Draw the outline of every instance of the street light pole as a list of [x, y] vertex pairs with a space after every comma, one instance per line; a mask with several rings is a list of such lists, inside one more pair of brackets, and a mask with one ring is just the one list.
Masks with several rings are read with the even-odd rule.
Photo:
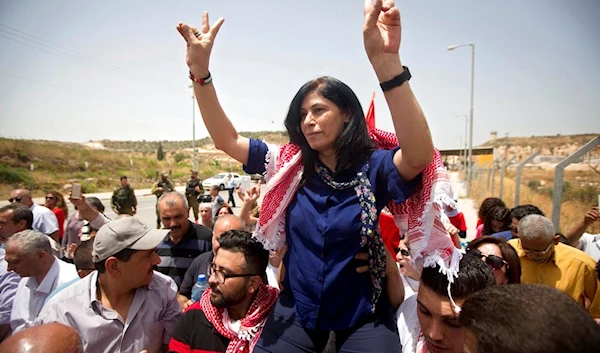
[[468, 115], [464, 114], [455, 116], [456, 117], [464, 117], [465, 119], [465, 125], [464, 144], [464, 152], [463, 156], [464, 162], [464, 167], [466, 170], [467, 166], [467, 157], [468, 151], [467, 147], [468, 133], [468, 123], [469, 119]]
[[473, 120], [474, 90], [474, 74], [475, 52], [475, 46], [472, 42], [471, 44], [452, 45], [447, 48], [448, 51], [451, 51], [461, 47], [471, 47], [471, 84], [470, 101], [469, 134], [469, 145], [467, 161], [468, 161], [467, 178], [467, 194], [470, 194], [472, 179], [472, 168], [473, 132]]
[[192, 85], [187, 85], [189, 86], [187, 87], [192, 89], [192, 96], [191, 94], [192, 102], [192, 112], [193, 122], [192, 120], [193, 125], [192, 132], [193, 132], [192, 149], [192, 169], [196, 171], [196, 166], [195, 145], [195, 104], [196, 104], [195, 100], [195, 96]]

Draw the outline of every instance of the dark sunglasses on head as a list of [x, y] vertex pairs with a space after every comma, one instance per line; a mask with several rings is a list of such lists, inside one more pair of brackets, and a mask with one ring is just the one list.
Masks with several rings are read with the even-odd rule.
[[500, 270], [504, 265], [508, 270], [508, 263], [502, 258], [495, 255], [485, 255], [481, 253], [478, 249], [471, 248], [467, 248], [465, 253], [475, 256], [479, 258], [484, 257], [485, 259], [486, 264], [495, 270]]
[[16, 202], [21, 202], [22, 198], [18, 197], [14, 197], [16, 198], [10, 198], [7, 200], [11, 203]]

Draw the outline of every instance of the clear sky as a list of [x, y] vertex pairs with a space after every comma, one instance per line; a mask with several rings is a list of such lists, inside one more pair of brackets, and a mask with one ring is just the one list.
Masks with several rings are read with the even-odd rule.
[[[283, 130], [283, 120], [292, 97], [304, 82], [322, 75], [336, 76], [353, 88], [366, 110], [372, 92], [377, 91], [376, 110], [378, 127], [393, 132], [392, 122], [376, 78], [364, 52], [362, 41], [362, 0], [263, 0], [197, 1], [117, 0], [87, 1], [0, 0], [0, 137], [80, 141], [105, 139], [122, 140], [183, 140], [192, 138], [192, 104], [185, 60], [185, 43], [174, 27], [180, 21], [200, 25], [202, 9], [208, 10], [213, 21], [222, 16], [226, 19], [216, 40], [210, 70], [224, 108], [239, 131]], [[474, 144], [488, 141], [490, 131], [497, 130], [499, 135], [522, 136], [600, 132], [600, 0], [407, 0], [398, 2], [402, 16], [403, 30], [401, 57], [413, 74], [411, 84], [427, 116], [436, 145], [441, 148], [457, 147], [464, 132], [464, 117], [455, 117], [469, 112], [470, 74], [470, 48], [445, 51], [448, 45], [472, 43], [476, 45], [475, 68]], [[197, 112], [196, 138], [208, 135]]]

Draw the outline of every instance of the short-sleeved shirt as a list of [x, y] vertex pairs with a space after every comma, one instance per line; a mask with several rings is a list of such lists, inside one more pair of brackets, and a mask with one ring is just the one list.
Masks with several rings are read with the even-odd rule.
[[211, 203], [212, 214], [213, 218], [216, 217], [219, 210], [225, 203], [224, 199], [219, 195], [217, 195], [213, 200]]
[[172, 279], [154, 271], [153, 279], [147, 287], [137, 288], [125, 322], [117, 312], [104, 306], [97, 296], [98, 271], [94, 271], [89, 275], [58, 293], [48, 301], [40, 313], [36, 324], [56, 322], [68, 325], [78, 331], [82, 339], [84, 351], [88, 353], [133, 352], [137, 353], [143, 350], [150, 352], [162, 351], [162, 344], [168, 344], [174, 328], [181, 316], [181, 309], [176, 299], [176, 293], [177, 289]]
[[178, 286], [182, 283], [186, 271], [190, 266], [196, 257], [204, 253], [212, 250], [212, 232], [209, 228], [188, 221], [189, 225], [188, 230], [181, 241], [176, 244], [172, 240], [168, 234], [163, 241], [158, 245], [156, 253], [160, 256], [161, 262], [157, 267], [158, 271], [172, 278]]
[[417, 295], [413, 293], [413, 295], [405, 299], [396, 312], [397, 326], [401, 344], [402, 344], [402, 353], [412, 353], [416, 352], [416, 348], [421, 329], [417, 313]]
[[184, 279], [179, 287], [178, 293], [188, 298], [191, 298], [192, 289], [197, 280], [198, 275], [202, 274], [206, 274], [207, 264], [213, 262], [214, 256], [214, 251], [209, 251], [196, 257], [191, 264], [185, 273]]
[[589, 255], [596, 262], [600, 261], [600, 234], [595, 234], [584, 233], [579, 240], [572, 245], [582, 251]]
[[33, 221], [32, 228], [47, 235], [49, 235], [59, 230], [58, 221], [54, 213], [49, 209], [43, 206], [40, 206], [34, 203], [30, 208], [33, 214]]
[[[357, 273], [356, 268], [363, 264], [353, 259], [360, 249], [360, 220], [361, 210], [356, 192], [353, 188], [335, 190], [328, 186], [316, 173], [299, 188], [286, 210], [286, 238], [288, 249], [283, 260], [285, 267], [284, 290], [290, 290], [294, 299], [296, 316], [303, 327], [310, 329], [327, 330], [342, 330], [352, 326], [371, 313], [372, 306], [371, 301], [372, 286], [369, 273]], [[369, 168], [366, 172], [374, 193], [378, 212], [392, 199], [399, 203], [408, 198], [421, 179], [420, 175], [411, 182], [403, 182], [392, 159], [398, 148], [391, 150], [378, 150], [373, 152], [369, 159]], [[267, 144], [251, 138], [247, 165], [243, 167], [248, 174], [261, 173], [265, 172], [265, 156], [268, 150]], [[339, 171], [336, 181], [347, 182], [356, 178], [357, 170]]]
[[62, 261], [55, 257], [52, 265], [39, 285], [34, 277], [27, 277], [21, 278], [13, 303], [11, 315], [11, 329], [16, 332], [31, 326], [38, 315], [48, 295], [57, 287], [78, 277], [75, 266]]
[[552, 257], [549, 261], [542, 263], [535, 262], [526, 257], [517, 238], [509, 241], [509, 243], [516, 251], [519, 257], [522, 270], [521, 283], [526, 284], [543, 284], [557, 289], [569, 295], [579, 303], [583, 305], [585, 297], [590, 300], [591, 304], [588, 310], [593, 318], [600, 318], [600, 288], [594, 261], [590, 256], [579, 250], [573, 247], [560, 243], [554, 246], [554, 251]]
[[219, 333], [208, 319], [202, 310], [199, 302], [196, 302], [188, 308], [177, 325], [173, 333], [173, 336], [169, 344], [169, 352], [187, 352], [212, 353], [225, 352], [230, 342], [230, 340]]

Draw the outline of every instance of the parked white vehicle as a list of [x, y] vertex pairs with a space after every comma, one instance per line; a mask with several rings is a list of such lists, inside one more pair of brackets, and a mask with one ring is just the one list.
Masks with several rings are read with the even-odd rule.
[[239, 189], [241, 182], [241, 178], [239, 174], [235, 173], [220, 173], [218, 174], [206, 179], [202, 183], [203, 189], [209, 189], [213, 186], [218, 186], [223, 191], [226, 187], [226, 181], [225, 177], [229, 174], [232, 174], [234, 182], [235, 187]]

